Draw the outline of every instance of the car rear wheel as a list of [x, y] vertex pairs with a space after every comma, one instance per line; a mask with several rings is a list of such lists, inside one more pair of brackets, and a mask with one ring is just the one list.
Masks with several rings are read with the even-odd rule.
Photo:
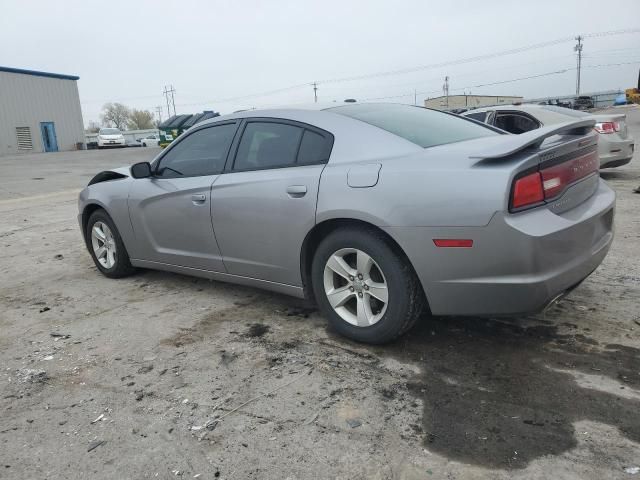
[[320, 244], [316, 250], [312, 266], [312, 280], [315, 297], [323, 314], [327, 317], [332, 327], [341, 334], [356, 341], [377, 344], [393, 341], [413, 326], [423, 309], [424, 301], [420, 284], [407, 260], [397, 252], [384, 235], [374, 229], [346, 228], [332, 232]]
[[104, 275], [110, 278], [120, 278], [130, 275], [135, 272], [135, 268], [131, 265], [128, 254], [116, 227], [109, 215], [103, 210], [97, 210], [91, 214], [87, 224], [86, 235], [88, 248], [96, 266]]

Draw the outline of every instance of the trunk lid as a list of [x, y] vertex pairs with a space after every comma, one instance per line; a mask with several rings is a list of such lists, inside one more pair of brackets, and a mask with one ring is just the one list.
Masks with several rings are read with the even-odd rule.
[[597, 150], [598, 135], [593, 129], [596, 119], [590, 118], [541, 128], [519, 135], [506, 135], [495, 141], [490, 147], [483, 149], [483, 153], [472, 155], [476, 159], [475, 168], [501, 167], [510, 169], [509, 211], [515, 213], [532, 208], [546, 206], [552, 211], [559, 214], [567, 211], [586, 201], [597, 189], [599, 178], [599, 162]]

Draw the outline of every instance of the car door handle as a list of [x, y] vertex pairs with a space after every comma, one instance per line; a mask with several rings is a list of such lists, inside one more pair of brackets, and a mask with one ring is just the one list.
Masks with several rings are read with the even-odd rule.
[[299, 198], [304, 196], [307, 192], [307, 187], [304, 185], [292, 185], [287, 187], [286, 191], [288, 195], [292, 198]]
[[191, 197], [193, 203], [196, 204], [202, 204], [206, 201], [206, 197], [205, 194], [193, 194]]

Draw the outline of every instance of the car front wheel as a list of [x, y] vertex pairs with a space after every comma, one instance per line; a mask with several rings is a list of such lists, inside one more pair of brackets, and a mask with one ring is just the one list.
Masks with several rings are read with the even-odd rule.
[[316, 251], [312, 266], [312, 279], [314, 294], [321, 310], [335, 330], [347, 337], [360, 342], [379, 344], [393, 341], [413, 326], [423, 309], [424, 301], [421, 286], [408, 261], [381, 232], [371, 228], [344, 228], [331, 233], [321, 242]]
[[116, 227], [109, 215], [103, 210], [97, 210], [90, 215], [85, 234], [87, 239], [87, 246], [97, 268], [106, 276], [112, 278], [119, 278], [127, 276], [135, 272], [135, 268], [131, 265], [127, 251]]

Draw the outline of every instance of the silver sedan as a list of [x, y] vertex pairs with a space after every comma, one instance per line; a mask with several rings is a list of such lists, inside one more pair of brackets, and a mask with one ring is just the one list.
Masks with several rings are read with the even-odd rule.
[[337, 106], [240, 112], [206, 121], [185, 132], [153, 161], [99, 173], [80, 194], [78, 219], [84, 239], [98, 270], [112, 279], [128, 275], [138, 268], [158, 269], [258, 287], [314, 300], [335, 330], [357, 341], [379, 343], [391, 341], [409, 329], [424, 310], [435, 315], [515, 315], [539, 311], [577, 285], [601, 263], [611, 245], [615, 197], [613, 192], [599, 177], [594, 120], [579, 120], [514, 135], [447, 113], [398, 104], [353, 104]]
[[632, 160], [634, 149], [634, 139], [628, 132], [625, 114], [614, 113], [594, 114], [576, 111], [568, 108], [549, 105], [525, 104], [521, 105], [506, 105], [480, 108], [464, 112], [463, 116], [495, 126], [510, 133], [519, 134], [545, 126], [553, 125], [577, 119], [591, 119], [595, 122], [594, 129], [599, 135], [598, 148], [600, 163], [600, 168], [612, 168], [627, 164]]

